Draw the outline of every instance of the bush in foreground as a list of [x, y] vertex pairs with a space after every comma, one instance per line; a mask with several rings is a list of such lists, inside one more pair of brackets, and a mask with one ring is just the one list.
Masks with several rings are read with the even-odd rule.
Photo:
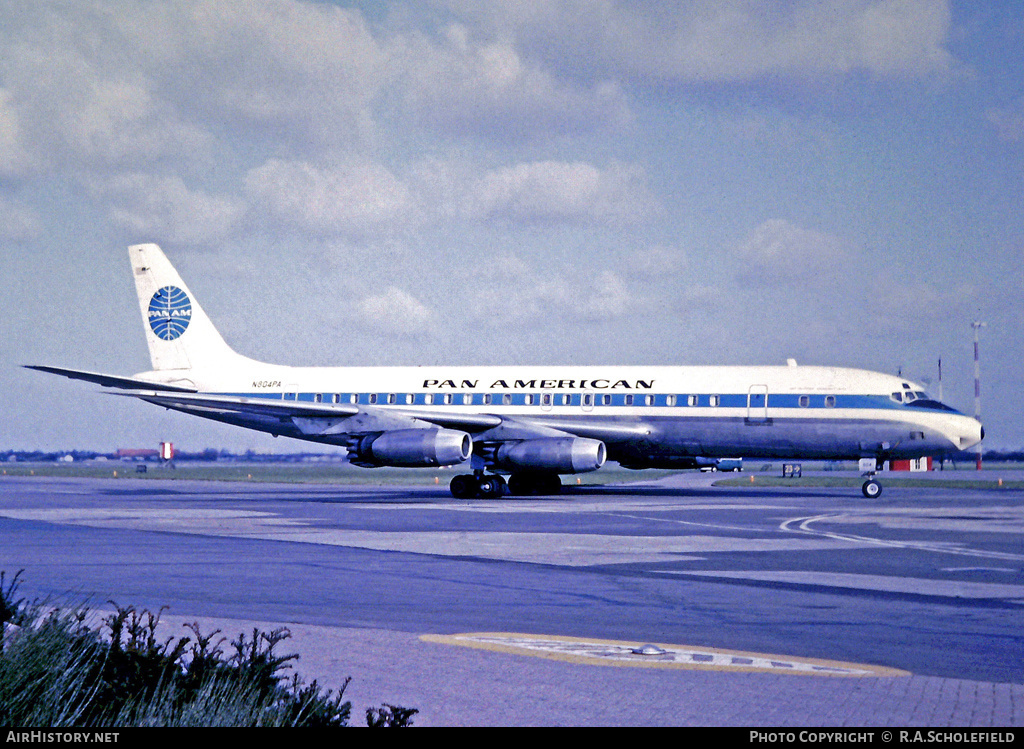
[[[44, 611], [42, 607], [15, 598], [21, 573], [8, 582], [0, 571], [0, 726], [120, 727], [145, 726], [348, 726], [353, 706], [343, 698], [349, 679], [335, 693], [284, 673], [298, 655], [278, 655], [275, 649], [291, 635], [284, 627], [269, 633], [254, 629], [250, 637], [240, 633], [225, 653], [219, 630], [203, 636], [197, 623], [187, 625], [193, 636], [157, 640], [158, 613], [118, 605], [99, 630], [87, 626], [88, 609]], [[409, 726], [417, 710], [386, 704], [366, 711], [367, 726]]]

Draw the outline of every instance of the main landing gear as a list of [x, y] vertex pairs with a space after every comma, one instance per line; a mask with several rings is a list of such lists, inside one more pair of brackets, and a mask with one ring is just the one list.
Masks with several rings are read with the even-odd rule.
[[477, 471], [473, 474], [463, 474], [455, 476], [450, 483], [450, 492], [455, 499], [499, 499], [507, 492], [515, 496], [528, 496], [555, 495], [561, 492], [561, 482], [557, 473], [539, 472], [522, 472], [512, 474], [507, 483], [502, 476], [495, 474], [486, 474], [482, 471]]
[[457, 499], [469, 499], [473, 498], [494, 499], [500, 498], [504, 494], [506, 487], [506, 481], [499, 475], [494, 474], [488, 475], [479, 471], [473, 475], [463, 474], [455, 476], [450, 483], [450, 490], [453, 497]]

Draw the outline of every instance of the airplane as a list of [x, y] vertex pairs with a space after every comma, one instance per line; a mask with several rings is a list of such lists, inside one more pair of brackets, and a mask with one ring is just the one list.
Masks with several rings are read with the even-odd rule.
[[[237, 353], [226, 343], [161, 249], [156, 244], [137, 244], [128, 249], [153, 370], [128, 377], [42, 365], [26, 367], [118, 389], [119, 393], [170, 409], [279, 436], [344, 447], [354, 465], [413, 467], [468, 465], [468, 471], [451, 479], [450, 494], [459, 499], [558, 494], [562, 476], [599, 470], [609, 459], [627, 468], [698, 468], [710, 459], [740, 456], [773, 459], [872, 459], [876, 461], [937, 456], [973, 447], [985, 437], [981, 422], [929, 397], [922, 386], [901, 377], [857, 369], [798, 365], [791, 358], [785, 366], [509, 366], [298, 367], [262, 363]], [[870, 470], [861, 489], [865, 497], [877, 498], [883, 489]]]

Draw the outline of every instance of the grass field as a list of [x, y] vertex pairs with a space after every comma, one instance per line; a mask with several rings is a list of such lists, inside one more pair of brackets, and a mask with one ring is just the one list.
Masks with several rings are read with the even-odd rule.
[[[896, 474], [888, 473], [878, 474], [877, 478], [884, 486], [896, 486], [908, 488], [981, 489], [1024, 490], [1024, 480], [1016, 479], [1003, 479], [997, 476], [997, 472], [993, 471], [982, 478], [912, 478], [913, 474]], [[866, 479], [858, 476], [806, 476], [798, 478], [787, 478], [769, 475], [749, 474], [749, 477], [724, 479], [716, 482], [715, 486], [736, 487], [784, 487], [859, 488]]]
[[[0, 468], [0, 475], [19, 476], [171, 480], [235, 481], [265, 483], [298, 483], [352, 485], [409, 486], [447, 485], [455, 474], [465, 472], [467, 468], [386, 468], [366, 469], [335, 461], [289, 462], [247, 462], [224, 460], [213, 462], [180, 462], [173, 468], [157, 464], [110, 461], [85, 461], [70, 463], [38, 462], [9, 463]], [[926, 477], [909, 473], [885, 473], [879, 475], [886, 485], [912, 487], [1024, 489], [1024, 463], [990, 463], [980, 475], [972, 466], [963, 465], [957, 470], [933, 472]], [[772, 470], [761, 470], [768, 464], [752, 460], [741, 474], [718, 474], [717, 486], [737, 487], [859, 487], [863, 480], [856, 472], [856, 464], [843, 464], [840, 470], [822, 471], [824, 463], [804, 463], [805, 476], [799, 478], [782, 478], [781, 463], [772, 464]], [[678, 471], [649, 470], [633, 471], [612, 464], [596, 472], [562, 477], [563, 485], [603, 485], [657, 480]], [[145, 466], [145, 472], [138, 471], [137, 466]]]
[[[136, 479], [151, 480], [194, 480], [355, 485], [447, 485], [456, 474], [468, 472], [468, 468], [382, 468], [368, 469], [337, 462], [243, 462], [221, 461], [210, 463], [179, 463], [173, 468], [151, 463], [82, 461], [77, 463], [9, 463], [0, 470], [0, 475], [17, 476]], [[665, 471], [632, 471], [612, 466], [594, 473], [563, 477], [563, 484], [600, 484], [647, 480], [667, 475]], [[146, 467], [145, 473], [137, 471], [139, 464]]]

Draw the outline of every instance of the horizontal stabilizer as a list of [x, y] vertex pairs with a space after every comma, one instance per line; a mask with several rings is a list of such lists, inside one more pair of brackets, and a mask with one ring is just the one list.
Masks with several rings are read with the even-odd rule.
[[26, 368], [64, 376], [69, 378], [87, 381], [107, 387], [113, 387], [130, 390], [139, 390], [190, 393], [196, 392], [195, 388], [190, 388], [153, 382], [134, 378], [85, 371], [38, 365], [22, 365]]

